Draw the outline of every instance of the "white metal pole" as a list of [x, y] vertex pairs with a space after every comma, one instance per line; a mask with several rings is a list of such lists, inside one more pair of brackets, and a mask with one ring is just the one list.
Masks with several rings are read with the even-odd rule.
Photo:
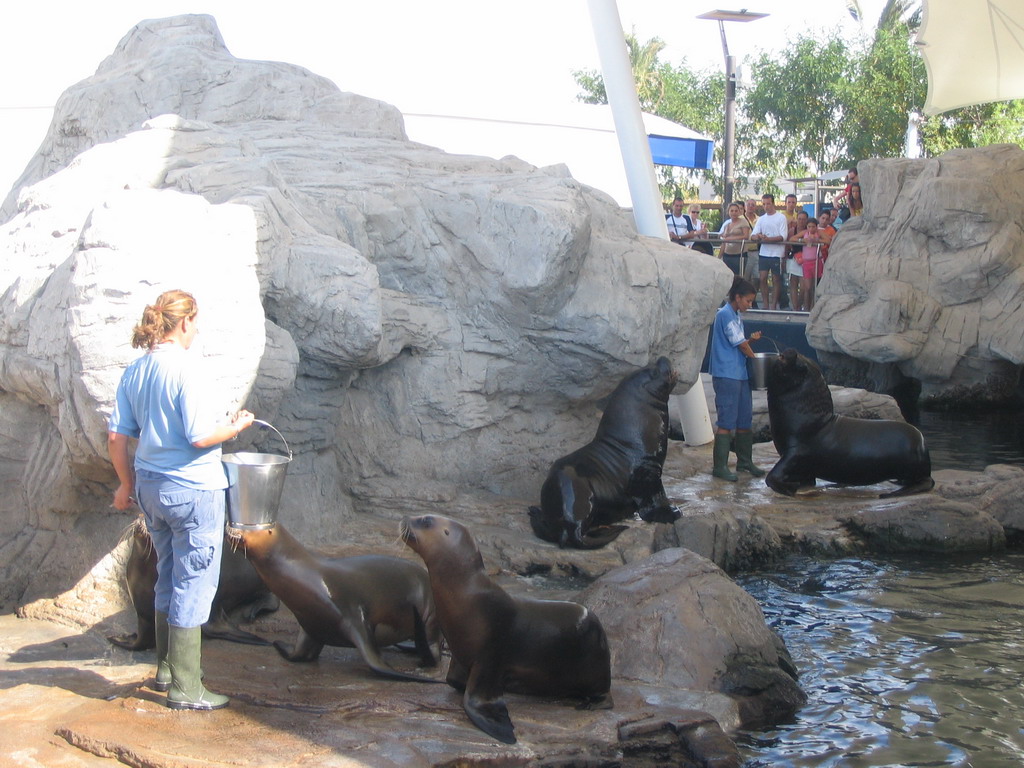
[[[640, 234], [669, 239], [651, 152], [644, 126], [626, 45], [615, 0], [587, 0], [598, 50], [606, 92], [611, 109], [625, 169], [635, 223]], [[676, 398], [685, 439], [688, 445], [701, 445], [711, 442], [714, 438], [705, 394], [698, 375], [696, 383]]]

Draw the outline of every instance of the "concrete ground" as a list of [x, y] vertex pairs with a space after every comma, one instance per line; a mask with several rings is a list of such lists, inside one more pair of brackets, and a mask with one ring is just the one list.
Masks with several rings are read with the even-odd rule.
[[[462, 710], [461, 697], [447, 685], [385, 680], [371, 673], [353, 649], [325, 648], [319, 660], [304, 665], [287, 662], [271, 647], [205, 640], [203, 664], [209, 689], [232, 696], [230, 707], [207, 713], [168, 710], [163, 695], [148, 689], [156, 661], [153, 651], [130, 652], [111, 645], [99, 628], [84, 630], [8, 614], [0, 616], [0, 766], [26, 768], [111, 768], [120, 764], [143, 768], [214, 768], [236, 766], [263, 768], [412, 768], [461, 765], [526, 766], [598, 765], [621, 760], [625, 740], [636, 750], [677, 751], [678, 739], [656, 744], [666, 733], [710, 734], [712, 749], [733, 749], [706, 712], [723, 708], [724, 697], [714, 694], [693, 695], [666, 706], [658, 692], [626, 685], [613, 686], [615, 708], [610, 710], [576, 710], [571, 702], [506, 695], [520, 743], [511, 746], [497, 743], [471, 725]], [[294, 619], [285, 609], [248, 627], [263, 636], [293, 642]], [[384, 651], [387, 661], [396, 668], [414, 671], [415, 657], [393, 649]], [[642, 758], [624, 764], [643, 766], [653, 764]], [[441, 676], [438, 670], [418, 670], [426, 675]], [[677, 765], [696, 765], [683, 758]]]

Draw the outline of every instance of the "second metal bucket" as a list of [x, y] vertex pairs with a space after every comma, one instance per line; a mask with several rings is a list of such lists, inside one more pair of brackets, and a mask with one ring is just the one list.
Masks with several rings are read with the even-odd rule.
[[289, 455], [249, 452], [240, 452], [222, 455], [221, 460], [224, 465], [229, 482], [227, 502], [228, 521], [233, 528], [260, 529], [273, 527], [276, 522], [288, 464], [292, 458], [292, 453], [280, 432], [267, 422], [254, 419], [254, 423], [272, 429], [284, 443]]
[[778, 353], [771, 352], [769, 353], [755, 353], [755, 358], [749, 359], [749, 364], [751, 388], [757, 390], [763, 390], [767, 388], [767, 372], [769, 364], [778, 357]]

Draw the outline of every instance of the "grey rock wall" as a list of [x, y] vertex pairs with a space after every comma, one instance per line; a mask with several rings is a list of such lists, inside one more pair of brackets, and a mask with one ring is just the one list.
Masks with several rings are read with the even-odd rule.
[[830, 371], [830, 380], [887, 390], [906, 377], [920, 381], [923, 400], [970, 403], [1003, 401], [1014, 394], [1024, 356], [1024, 232], [1020, 223], [1019, 202], [1024, 194], [1024, 150], [1015, 145], [996, 145], [978, 149], [956, 150], [932, 159], [870, 159], [858, 164], [865, 203], [864, 215], [844, 223], [832, 247], [806, 336]]
[[[127, 342], [145, 304], [169, 287], [194, 291], [201, 307], [200, 349], [218, 382], [226, 412], [244, 404], [282, 431], [294, 451], [280, 516], [306, 542], [341, 541], [363, 513], [379, 511], [389, 497], [444, 499], [454, 486], [535, 498], [549, 462], [592, 438], [602, 399], [623, 376], [664, 353], [680, 372], [679, 392], [697, 379], [708, 328], [732, 275], [719, 261], [635, 233], [632, 217], [604, 194], [575, 182], [562, 167], [536, 168], [519, 160], [456, 156], [408, 141], [397, 109], [341, 90], [327, 80], [293, 65], [234, 59], [209, 16], [184, 16], [139, 23], [90, 78], [69, 88], [60, 99], [48, 134], [0, 211], [0, 428], [13, 437], [0, 455], [0, 472], [16, 491], [0, 504], [0, 569], [9, 574], [0, 602], [61, 593], [88, 576], [111, 550], [125, 518], [108, 509], [114, 477], [107, 458], [105, 427], [120, 372], [138, 353]], [[274, 435], [252, 431], [258, 449], [283, 452]], [[73, 565], [66, 533], [78, 531]]]

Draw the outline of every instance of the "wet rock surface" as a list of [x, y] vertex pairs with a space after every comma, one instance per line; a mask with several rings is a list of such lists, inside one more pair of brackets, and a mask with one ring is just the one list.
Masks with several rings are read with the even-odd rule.
[[[633, 522], [612, 546], [597, 551], [561, 550], [532, 536], [526, 514], [527, 501], [451, 491], [428, 500], [409, 501], [378, 487], [376, 500], [389, 499], [389, 512], [364, 516], [349, 539], [329, 549], [338, 555], [372, 551], [408, 557], [397, 538], [400, 517], [434, 511], [470, 521], [488, 569], [510, 592], [589, 602], [605, 624], [613, 652], [613, 710], [576, 710], [572, 700], [557, 701], [509, 694], [507, 698], [520, 742], [512, 747], [494, 743], [467, 721], [458, 694], [447, 686], [389, 681], [373, 676], [353, 649], [329, 648], [313, 664], [289, 664], [272, 649], [213, 640], [204, 643], [204, 667], [210, 687], [233, 697], [229, 709], [207, 714], [172, 712], [145, 685], [153, 670], [153, 651], [132, 652], [110, 646], [104, 635], [135, 630], [134, 617], [117, 594], [94, 593], [92, 614], [77, 613], [45, 600], [21, 608], [22, 618], [0, 615], [0, 711], [4, 725], [0, 753], [9, 765], [101, 766], [115, 760], [135, 766], [348, 766], [537, 765], [556, 766], [739, 765], [729, 732], [771, 711], [778, 718], [787, 699], [776, 694], [791, 662], [761, 618], [759, 609], [711, 561], [733, 572], [760, 567], [795, 551], [822, 557], [892, 552], [891, 546], [866, 530], [870, 519], [878, 530], [900, 528], [902, 551], [993, 550], [1005, 545], [989, 521], [1020, 519], [1024, 499], [1010, 491], [1024, 481], [1024, 469], [996, 464], [983, 472], [937, 471], [934, 492], [904, 499], [877, 499], [889, 484], [862, 488], [822, 487], [793, 498], [778, 496], [747, 474], [734, 484], [710, 477], [710, 448], [671, 443], [665, 469], [667, 493], [684, 514], [673, 526]], [[268, 638], [293, 642], [297, 624], [285, 609], [242, 627]], [[666, 603], [647, 617], [641, 600], [627, 600], [630, 585], [646, 572], [660, 575], [643, 588]], [[726, 627], [744, 618], [758, 642], [743, 649]], [[413, 670], [416, 657], [389, 648], [385, 658], [397, 668]], [[770, 443], [755, 445], [755, 460], [768, 468], [777, 457]], [[652, 617], [678, 617], [679, 630], [651, 627]], [[731, 611], [721, 606], [723, 594], [738, 606]], [[968, 538], [964, 532], [973, 528], [990, 534]], [[441, 678], [441, 670], [419, 670]]]

